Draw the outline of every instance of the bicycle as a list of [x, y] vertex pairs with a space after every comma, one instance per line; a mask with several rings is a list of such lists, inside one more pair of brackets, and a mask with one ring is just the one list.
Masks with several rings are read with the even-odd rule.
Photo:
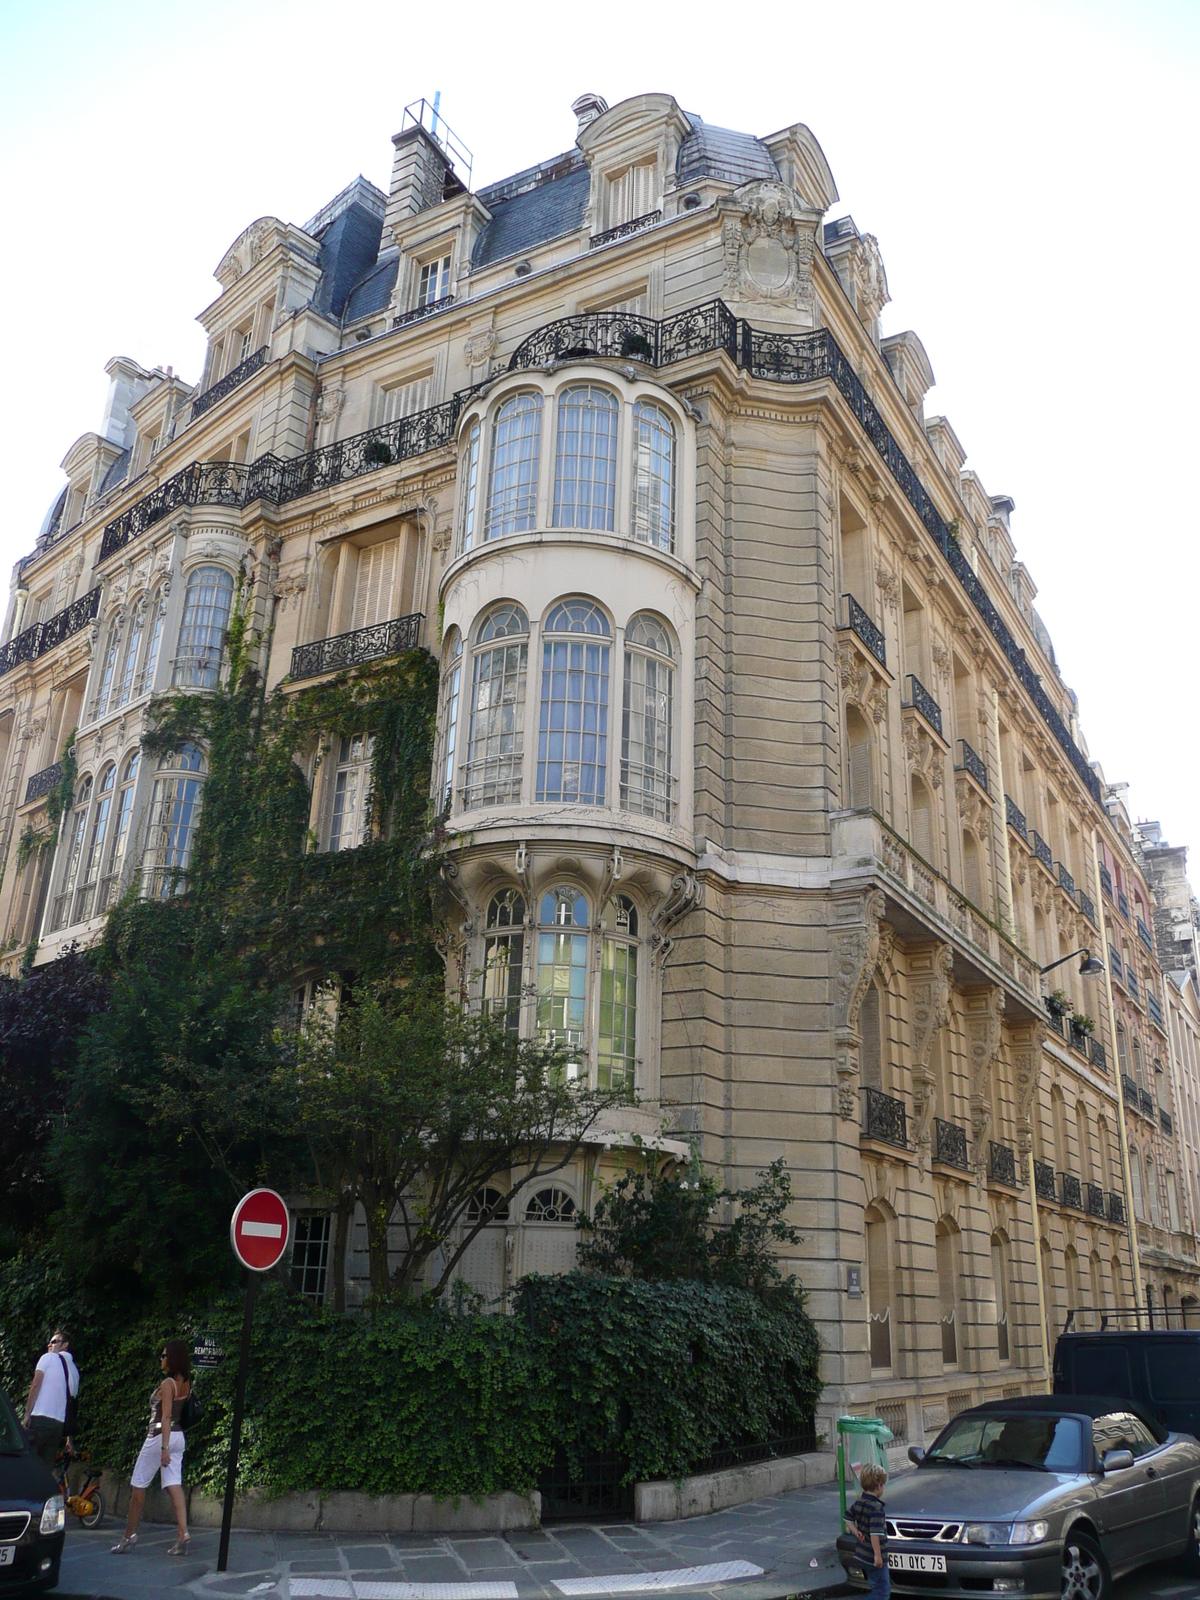
[[[91, 1529], [99, 1525], [105, 1515], [105, 1502], [100, 1486], [100, 1470], [88, 1469], [85, 1476], [84, 1485], [78, 1494], [71, 1494], [67, 1480], [68, 1470], [75, 1462], [88, 1460], [87, 1454], [68, 1449], [59, 1452], [56, 1458], [55, 1476], [67, 1511], [79, 1518], [83, 1527]], [[58, 1469], [58, 1461], [62, 1462], [61, 1472]]]

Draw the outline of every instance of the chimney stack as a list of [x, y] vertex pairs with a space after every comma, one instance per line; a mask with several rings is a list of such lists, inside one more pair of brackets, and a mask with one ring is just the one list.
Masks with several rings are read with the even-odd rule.
[[589, 124], [608, 110], [608, 105], [602, 96], [591, 93], [584, 93], [573, 102], [571, 108], [577, 118], [577, 139]]

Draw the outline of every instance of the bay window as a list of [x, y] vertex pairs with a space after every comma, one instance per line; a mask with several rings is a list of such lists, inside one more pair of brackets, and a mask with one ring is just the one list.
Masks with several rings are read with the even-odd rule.
[[465, 807], [520, 801], [521, 789], [529, 624], [522, 609], [505, 603], [488, 613], [479, 629], [473, 662], [471, 709], [463, 803]]
[[633, 452], [631, 514], [631, 531], [634, 539], [666, 551], [674, 551], [676, 494], [675, 479], [677, 451], [675, 426], [668, 413], [652, 401], [640, 400], [633, 406]]
[[610, 636], [609, 622], [597, 605], [584, 599], [557, 603], [544, 623], [543, 666], [540, 712], [536, 797], [538, 801], [604, 805], [606, 796], [607, 737]]
[[218, 680], [223, 648], [233, 602], [234, 580], [227, 570], [213, 566], [204, 566], [194, 570], [189, 576], [185, 593], [183, 615], [172, 681], [176, 687], [213, 688]]
[[487, 540], [532, 529], [536, 522], [542, 403], [541, 393], [525, 391], [508, 398], [499, 408], [493, 423], [487, 511], [484, 535]]
[[553, 526], [612, 531], [614, 526], [618, 404], [615, 396], [605, 389], [586, 384], [569, 388], [559, 398], [554, 493]]
[[146, 891], [151, 897], [164, 898], [180, 890], [182, 877], [190, 863], [205, 768], [204, 756], [195, 745], [185, 745], [179, 754], [162, 758], [151, 799], [150, 817], [143, 863]]
[[671, 641], [659, 620], [645, 614], [632, 618], [626, 630], [621, 763], [621, 807], [664, 821], [672, 820], [672, 734], [674, 679]]

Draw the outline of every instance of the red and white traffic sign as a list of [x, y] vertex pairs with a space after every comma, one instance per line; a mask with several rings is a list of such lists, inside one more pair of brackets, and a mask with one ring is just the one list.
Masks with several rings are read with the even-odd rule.
[[267, 1272], [277, 1265], [285, 1252], [289, 1235], [290, 1219], [286, 1204], [276, 1192], [268, 1188], [260, 1188], [247, 1193], [238, 1204], [233, 1214], [230, 1231], [232, 1247], [239, 1261], [252, 1272]]

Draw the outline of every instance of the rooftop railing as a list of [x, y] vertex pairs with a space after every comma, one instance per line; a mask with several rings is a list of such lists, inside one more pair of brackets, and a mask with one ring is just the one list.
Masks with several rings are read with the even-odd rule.
[[942, 733], [942, 716], [940, 707], [934, 698], [917, 677], [910, 674], [908, 678], [908, 699], [906, 705], [917, 711], [936, 731], [941, 737]]
[[867, 612], [851, 594], [847, 593], [843, 597], [846, 604], [847, 626], [861, 641], [880, 664], [886, 668], [886, 642], [884, 634], [873, 621]]
[[194, 420], [220, 401], [251, 377], [266, 364], [270, 346], [264, 345], [192, 401], [191, 416]]
[[959, 739], [959, 759], [956, 764], [956, 770], [965, 770], [984, 790], [988, 792], [988, 770], [986, 764], [965, 739]]
[[45, 621], [35, 624], [18, 635], [0, 650], [0, 677], [21, 663], [33, 660], [45, 654], [65, 639], [78, 633], [94, 619], [98, 611], [101, 589], [97, 586]]

